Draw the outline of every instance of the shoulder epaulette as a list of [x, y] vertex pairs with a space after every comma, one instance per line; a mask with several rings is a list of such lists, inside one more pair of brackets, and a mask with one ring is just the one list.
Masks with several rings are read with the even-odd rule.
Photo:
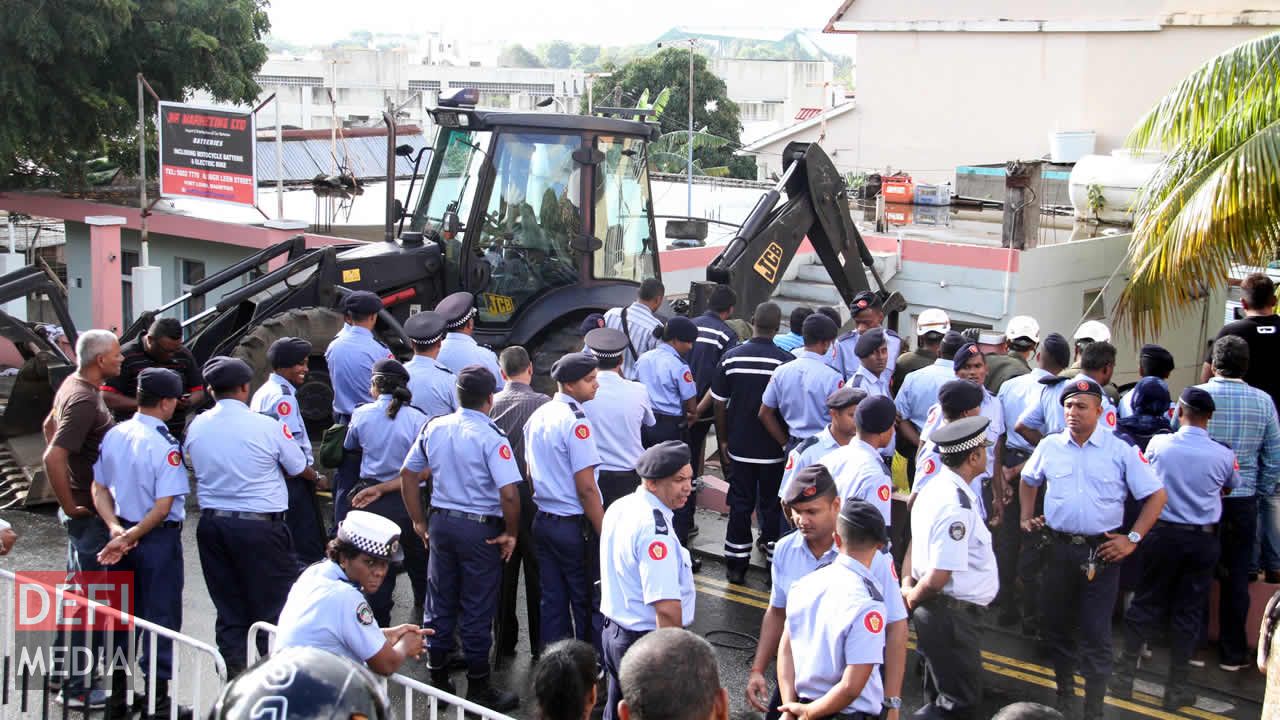
[[293, 387], [288, 383], [280, 383], [281, 392], [285, 395], [293, 395], [294, 393]]
[[1071, 378], [1055, 375], [1049, 375], [1038, 380], [1039, 383], [1048, 386], [1053, 386], [1064, 382]]
[[573, 411], [576, 418], [580, 419], [584, 419], [587, 417], [585, 411], [576, 403], [570, 400], [567, 404]]
[[665, 517], [659, 509], [654, 508], [653, 511], [655, 530], [655, 534], [667, 535], [669, 532]]
[[883, 602], [884, 598], [881, 592], [874, 581], [869, 578], [863, 577], [862, 579], [868, 593], [872, 599], [878, 602]]
[[895, 337], [896, 338], [901, 339], [901, 336], [891, 329], [887, 328], [883, 328], [884, 332], [887, 336]]
[[160, 435], [173, 445], [180, 445], [179, 440], [171, 433], [167, 427], [162, 425], [156, 428]]
[[[502, 437], [505, 438], [507, 437], [506, 433], [499, 428], [496, 424], [490, 421], [488, 423], [490, 427]], [[427, 421], [430, 422], [430, 420]]]
[[438, 363], [436, 365], [437, 369], [441, 370], [446, 373], [452, 375], [454, 374], [452, 370], [448, 367], [442, 364]]
[[958, 500], [961, 507], [965, 509], [971, 509], [972, 505], [968, 495], [960, 488], [956, 488], [958, 496]]
[[798, 454], [802, 454], [807, 449], [818, 443], [818, 436], [816, 435], [805, 439], [798, 444], [793, 450]]
[[1234, 450], [1230, 444], [1222, 440], [1215, 438], [1212, 439], [1216, 442], [1229, 450], [1233, 450], [1231, 451], [1234, 452]]
[[836, 342], [840, 342], [849, 339], [851, 339], [857, 336], [857, 331], [849, 331], [837, 337]]

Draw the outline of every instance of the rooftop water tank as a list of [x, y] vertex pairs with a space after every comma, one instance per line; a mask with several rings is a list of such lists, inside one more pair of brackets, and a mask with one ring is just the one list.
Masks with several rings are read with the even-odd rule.
[[1069, 164], [1078, 162], [1081, 158], [1094, 152], [1096, 143], [1096, 132], [1083, 131], [1050, 131], [1048, 135], [1050, 148], [1050, 162], [1058, 164]]
[[[1153, 177], [1163, 159], [1163, 155], [1156, 153], [1138, 153], [1125, 149], [1113, 151], [1110, 155], [1087, 155], [1079, 159], [1072, 170], [1069, 181], [1069, 195], [1075, 217], [1085, 220], [1097, 219], [1109, 223], [1132, 224], [1134, 218], [1133, 207], [1140, 189]], [[1089, 188], [1096, 185], [1102, 190], [1103, 204], [1096, 217], [1089, 203]]]

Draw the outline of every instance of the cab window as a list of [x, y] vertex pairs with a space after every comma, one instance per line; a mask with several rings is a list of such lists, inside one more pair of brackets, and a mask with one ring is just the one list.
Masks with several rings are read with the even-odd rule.
[[648, 211], [650, 200], [645, 144], [640, 138], [611, 138], [601, 137], [597, 148], [604, 154], [604, 160], [597, 168], [595, 188], [594, 233], [604, 246], [594, 254], [593, 273], [596, 278], [629, 280], [639, 282], [654, 275], [652, 252], [654, 233], [650, 223]]

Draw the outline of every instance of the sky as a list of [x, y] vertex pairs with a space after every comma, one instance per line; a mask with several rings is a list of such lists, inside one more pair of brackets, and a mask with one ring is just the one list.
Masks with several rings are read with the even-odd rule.
[[[442, 31], [463, 40], [534, 46], [554, 40], [605, 45], [626, 45], [650, 42], [672, 26], [803, 29], [819, 32], [840, 4], [840, 0], [665, 0], [467, 0], [462, 3], [379, 0], [272, 0], [269, 9], [272, 35], [287, 42], [304, 45], [327, 44], [357, 30], [392, 33]], [[821, 44], [834, 52], [852, 53], [840, 47], [852, 39], [831, 38]]]

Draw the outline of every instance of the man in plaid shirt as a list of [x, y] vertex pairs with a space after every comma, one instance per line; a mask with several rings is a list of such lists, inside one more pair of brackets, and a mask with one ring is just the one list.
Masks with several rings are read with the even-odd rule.
[[1221, 541], [1221, 565], [1226, 569], [1227, 577], [1222, 583], [1219, 640], [1220, 668], [1237, 672], [1249, 665], [1245, 628], [1249, 607], [1249, 584], [1254, 566], [1254, 556], [1258, 533], [1258, 497], [1275, 494], [1280, 476], [1280, 428], [1274, 403], [1268, 394], [1245, 383], [1243, 379], [1249, 367], [1249, 345], [1239, 337], [1225, 336], [1215, 342], [1212, 353], [1213, 378], [1200, 387], [1212, 395], [1216, 408], [1207, 430], [1213, 439], [1231, 448], [1235, 452], [1241, 483], [1224, 500], [1219, 534]]

